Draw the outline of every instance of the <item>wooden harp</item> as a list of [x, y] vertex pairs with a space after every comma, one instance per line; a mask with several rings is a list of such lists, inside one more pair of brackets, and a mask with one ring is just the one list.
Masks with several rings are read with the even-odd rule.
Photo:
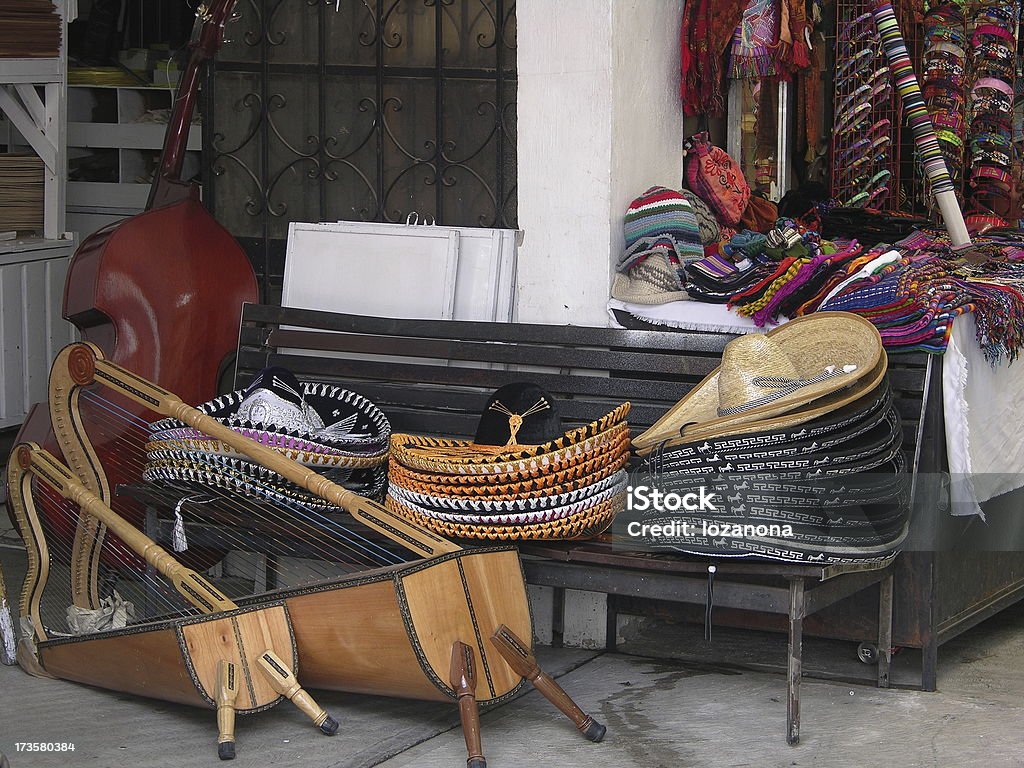
[[[412, 557], [406, 561], [258, 591], [234, 599], [241, 610], [268, 605], [281, 606], [292, 624], [299, 663], [298, 678], [305, 687], [450, 702], [466, 697], [466, 691], [452, 671], [453, 647], [472, 660], [475, 701], [485, 706], [509, 699], [524, 682], [520, 661], [507, 655], [526, 651], [532, 660], [532, 622], [518, 550], [508, 545], [467, 549], [395, 516], [383, 506], [343, 488], [321, 474], [235, 432], [166, 391], [103, 359], [100, 349], [88, 344], [72, 344], [60, 353], [51, 372], [51, 391], [62, 393], [50, 406], [62, 410], [53, 423], [73, 426], [58, 433], [62, 450], [77, 473], [102, 478], [103, 473], [75, 421], [74, 406], [87, 391], [110, 389], [163, 416], [171, 416], [348, 513], [377, 537], [404, 548]], [[27, 503], [23, 528], [33, 562], [22, 598], [24, 614], [36, 617], [38, 667], [57, 676], [75, 679], [75, 646], [103, 643], [103, 634], [56, 641], [49, 637], [32, 596], [41, 593], [46, 574], [45, 530]], [[569, 698], [547, 675], [540, 679], [531, 666], [532, 680], [544, 680], [537, 688], [563, 711]], [[278, 531], [300, 513], [278, 509], [281, 518], [262, 521]], [[241, 504], [225, 491], [223, 501], [256, 515], [260, 505]], [[182, 620], [174, 615], [148, 617], [142, 626]], [[144, 694], [166, 699], [168, 693], [151, 681]], [[318, 522], [316, 537], [343, 532]], [[71, 561], [71, 578], [93, 578], [86, 569], [76, 572]], [[116, 546], [119, 538], [108, 533], [102, 546]], [[309, 525], [309, 520], [294, 520], [295, 525]], [[597, 741], [595, 728], [586, 736]]]

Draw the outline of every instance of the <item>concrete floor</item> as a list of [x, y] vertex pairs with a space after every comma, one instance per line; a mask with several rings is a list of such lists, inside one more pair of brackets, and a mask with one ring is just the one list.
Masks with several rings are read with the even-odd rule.
[[[629, 768], [717, 768], [721, 766], [861, 768], [940, 766], [944, 768], [1024, 766], [1024, 605], [1017, 605], [944, 646], [940, 654], [940, 692], [928, 693], [810, 680], [804, 680], [802, 744], [793, 748], [785, 744], [785, 678], [781, 675], [682, 661], [671, 657], [694, 649], [694, 633], [669, 625], [652, 625], [618, 654], [542, 648], [541, 661], [584, 708], [609, 727], [604, 743], [589, 744], [534, 691], [482, 715], [483, 743], [490, 767]], [[12, 767], [125, 766], [158, 768], [217, 764], [213, 713], [61, 682], [31, 678], [16, 667], [0, 667], [0, 751], [7, 753]], [[337, 737], [323, 737], [290, 705], [238, 720], [238, 766], [313, 766], [327, 768], [458, 768], [465, 765], [465, 750], [454, 707], [443, 705], [317, 691], [317, 698], [342, 724]], [[0, 556], [12, 594], [17, 592], [24, 566], [22, 552], [0, 548]], [[15, 742], [72, 741], [76, 751], [59, 755], [17, 752]], [[739, 642], [759, 644], [758, 651], [770, 657], [779, 647], [774, 637], [749, 634], [739, 640], [720, 632], [719, 648]], [[809, 641], [808, 654], [854, 653], [850, 644], [816, 645]]]

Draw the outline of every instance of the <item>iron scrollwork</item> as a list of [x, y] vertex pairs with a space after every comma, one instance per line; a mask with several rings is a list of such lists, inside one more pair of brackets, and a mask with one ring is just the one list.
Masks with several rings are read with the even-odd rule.
[[516, 227], [515, 140], [515, 0], [359, 0], [337, 4], [332, 0], [246, 0], [238, 5], [240, 19], [206, 83], [206, 199], [220, 221], [246, 245], [265, 281], [265, 299], [280, 278], [279, 257], [289, 221], [352, 220], [402, 222], [412, 211], [448, 225]]

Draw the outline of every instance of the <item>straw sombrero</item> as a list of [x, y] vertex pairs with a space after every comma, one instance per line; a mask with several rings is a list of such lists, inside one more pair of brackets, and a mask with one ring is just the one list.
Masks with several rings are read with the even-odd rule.
[[561, 508], [576, 504], [609, 498], [623, 491], [626, 487], [627, 475], [623, 469], [588, 486], [557, 494], [514, 499], [479, 498], [430, 494], [416, 491], [392, 484], [388, 492], [398, 500], [416, 505], [422, 509], [466, 515], [478, 515], [486, 517], [523, 512], [536, 512]]
[[633, 440], [634, 449], [642, 456], [658, 446], [797, 425], [833, 411], [877, 388], [888, 367], [879, 332], [869, 321], [852, 313], [822, 312], [794, 320], [764, 334], [750, 334], [736, 338], [725, 347], [721, 365], [694, 388], [649, 429]]
[[551, 468], [539, 475], [517, 474], [506, 476], [479, 477], [463, 475], [428, 474], [406, 469], [396, 462], [392, 462], [389, 467], [391, 482], [420, 492], [457, 497], [501, 499], [533, 498], [562, 493], [589, 485], [613, 474], [624, 467], [629, 459], [628, 440], [624, 439], [610, 456], [606, 454], [598, 454], [586, 461], [577, 463], [563, 469]]

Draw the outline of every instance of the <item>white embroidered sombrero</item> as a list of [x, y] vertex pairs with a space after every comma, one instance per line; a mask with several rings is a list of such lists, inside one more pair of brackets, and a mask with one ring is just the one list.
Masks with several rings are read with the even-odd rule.
[[[216, 398], [196, 408], [248, 437], [271, 447], [308, 453], [358, 455], [375, 454], [386, 450], [391, 427], [386, 417], [371, 401], [355, 392], [336, 385], [312, 382], [301, 383], [289, 372], [276, 366], [262, 370], [248, 387]], [[173, 418], [165, 418], [150, 424], [151, 440], [207, 439], [206, 435]]]

